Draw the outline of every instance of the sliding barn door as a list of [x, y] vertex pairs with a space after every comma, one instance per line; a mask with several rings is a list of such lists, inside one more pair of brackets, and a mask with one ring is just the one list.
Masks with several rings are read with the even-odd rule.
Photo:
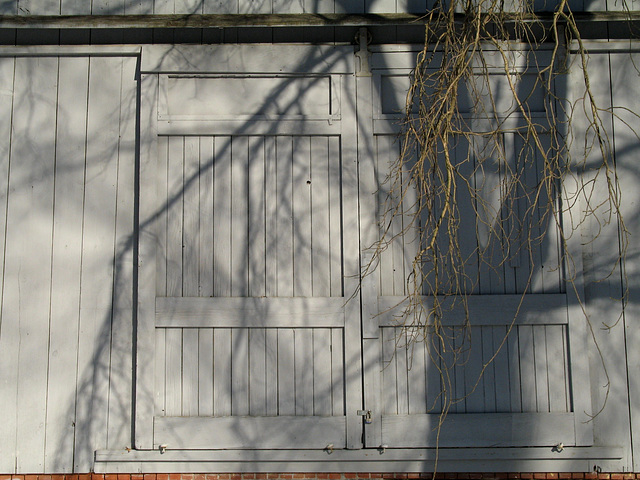
[[[563, 187], [552, 182], [550, 189], [540, 188], [546, 157], [551, 144], [536, 71], [523, 66], [516, 81], [518, 88], [532, 90], [528, 97], [541, 149], [536, 151], [519, 115], [496, 113], [506, 131], [498, 135], [454, 139], [448, 152], [459, 176], [468, 180], [469, 189], [460, 186], [454, 199], [459, 212], [459, 245], [465, 276], [458, 287], [467, 294], [465, 303], [459, 296], [443, 299], [442, 329], [435, 334], [430, 322], [421, 327], [434, 301], [433, 290], [436, 272], [428, 262], [414, 270], [413, 260], [424, 245], [419, 234], [432, 228], [427, 218], [413, 218], [419, 199], [411, 188], [401, 195], [387, 178], [401, 150], [394, 121], [403, 105], [409, 70], [387, 70], [396, 60], [392, 54], [381, 55], [373, 64], [381, 68], [374, 75], [371, 161], [377, 175], [363, 188], [377, 193], [376, 217], [387, 231], [388, 247], [379, 255], [371, 287], [363, 288], [363, 305], [369, 304], [371, 312], [364, 315], [365, 357], [370, 360], [365, 371], [365, 408], [371, 411], [372, 422], [365, 426], [367, 447], [520, 447], [591, 444], [588, 371], [586, 354], [586, 322], [576, 299], [581, 292], [581, 251], [569, 251], [572, 241], [562, 243], [559, 230], [568, 217], [546, 214], [549, 201], [557, 212], [569, 208], [563, 204]], [[423, 316], [405, 315], [409, 294]], [[510, 169], [520, 173], [512, 189], [503, 188]], [[494, 91], [499, 91], [505, 75], [491, 74]], [[435, 247], [445, 251], [449, 246], [443, 234]], [[439, 267], [437, 275], [447, 276], [446, 267]], [[532, 208], [536, 194], [544, 199]], [[475, 121], [470, 108], [468, 115], [471, 123]], [[384, 214], [395, 207], [395, 216]], [[466, 108], [462, 97], [460, 108]]]
[[154, 314], [153, 445], [171, 449], [296, 448], [341, 448], [358, 446], [361, 429], [357, 410], [359, 406], [360, 319], [355, 283], [358, 270], [357, 189], [354, 156], [347, 137], [355, 128], [354, 115], [340, 101], [349, 89], [348, 80], [334, 74], [293, 75], [249, 71], [222, 74], [159, 74], [157, 161], [153, 186], [157, 190], [154, 215], [155, 257]]

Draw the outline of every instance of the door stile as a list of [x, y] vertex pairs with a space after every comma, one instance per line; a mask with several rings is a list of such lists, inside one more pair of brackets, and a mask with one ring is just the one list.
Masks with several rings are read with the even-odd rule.
[[356, 73], [356, 100], [358, 115], [358, 130], [357, 134], [359, 179], [360, 231], [361, 244], [360, 257], [362, 275], [361, 282], [362, 308], [362, 339], [363, 359], [364, 411], [370, 412], [370, 418], [364, 422], [364, 439], [365, 447], [377, 447], [382, 444], [381, 415], [381, 371], [377, 297], [378, 293], [377, 276], [372, 270], [375, 266], [373, 259], [375, 249], [374, 244], [379, 238], [377, 202], [378, 187], [375, 164], [375, 138], [373, 134], [373, 84], [370, 72], [363, 71]]
[[357, 412], [362, 409], [362, 391], [361, 318], [360, 263], [359, 259], [360, 245], [358, 210], [358, 160], [357, 129], [356, 105], [347, 99], [356, 99], [356, 85], [353, 75], [345, 75], [342, 82], [343, 88], [342, 123], [341, 142], [343, 166], [343, 196], [344, 274], [345, 316], [345, 366], [347, 437], [347, 449], [362, 449], [362, 419]]
[[137, 307], [136, 326], [135, 377], [134, 443], [136, 449], [153, 449], [153, 440], [155, 339], [156, 251], [156, 241], [155, 226], [157, 214], [156, 208], [157, 170], [157, 108], [158, 76], [154, 74], [142, 74], [140, 84], [140, 151], [139, 180], [138, 251]]

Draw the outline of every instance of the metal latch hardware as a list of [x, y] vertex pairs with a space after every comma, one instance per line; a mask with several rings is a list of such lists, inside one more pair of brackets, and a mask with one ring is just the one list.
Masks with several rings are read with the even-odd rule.
[[371, 424], [372, 422], [372, 415], [371, 410], [358, 410], [356, 415], [363, 416], [364, 418], [364, 423], [367, 424]]

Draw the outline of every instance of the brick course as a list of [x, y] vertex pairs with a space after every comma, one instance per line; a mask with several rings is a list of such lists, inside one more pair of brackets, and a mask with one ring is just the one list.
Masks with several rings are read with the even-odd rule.
[[[238, 474], [216, 473], [181, 474], [177, 473], [165, 474], [97, 474], [93, 473], [83, 474], [30, 474], [24, 475], [0, 474], [0, 480], [422, 480], [432, 480], [434, 474], [426, 472], [381, 473], [359, 472], [341, 473], [246, 473]], [[640, 473], [608, 473], [582, 472], [566, 473], [554, 472], [540, 473], [520, 472], [506, 473], [502, 472], [492, 473], [447, 473], [435, 474], [435, 480], [640, 480]]]

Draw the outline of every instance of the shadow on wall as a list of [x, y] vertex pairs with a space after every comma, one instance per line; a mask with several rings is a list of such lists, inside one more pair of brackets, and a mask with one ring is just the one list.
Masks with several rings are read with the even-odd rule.
[[[24, 57], [0, 60], [1, 83], [14, 86], [12, 94], [0, 96], [3, 118], [12, 118], [11, 124], [2, 123], [2, 167], [7, 177], [3, 300], [0, 336], [3, 383], [0, 400], [11, 418], [0, 426], [0, 438], [11, 439], [0, 444], [0, 470], [24, 472], [90, 471], [95, 449], [119, 450], [133, 445], [133, 417], [138, 231], [155, 230], [158, 244], [156, 294], [160, 297], [235, 297], [243, 310], [254, 311], [256, 297], [300, 297], [349, 298], [355, 289], [353, 278], [345, 277], [345, 267], [360, 259], [345, 257], [345, 242], [358, 234], [345, 229], [347, 194], [357, 191], [357, 178], [346, 176], [339, 152], [352, 147], [356, 139], [337, 139], [335, 134], [286, 134], [278, 121], [269, 122], [258, 135], [253, 128], [275, 104], [279, 115], [298, 114], [313, 97], [325, 77], [317, 75], [302, 83], [297, 76], [277, 82], [265, 93], [258, 115], [250, 115], [233, 130], [211, 135], [159, 137], [160, 174], [158, 201], [151, 214], [138, 217], [138, 156], [140, 149], [137, 104], [152, 101], [139, 89], [135, 58], [83, 57]], [[251, 445], [261, 441], [255, 429], [233, 415], [262, 417], [287, 416], [343, 417], [347, 385], [361, 383], [359, 346], [347, 345], [340, 327], [249, 327], [255, 319], [247, 315], [232, 327], [183, 327], [173, 318], [155, 332], [157, 349], [155, 389], [144, 396], [154, 399], [156, 416], [230, 416], [227, 426], [240, 444]], [[306, 58], [294, 71], [332, 71], [344, 58], [330, 55]], [[605, 270], [612, 259], [593, 255], [593, 272]], [[363, 150], [375, 152], [385, 140], [369, 138]], [[355, 98], [342, 96], [342, 110], [355, 110]], [[274, 304], [260, 302], [260, 315], [269, 319]], [[207, 12], [208, 3], [191, 3], [190, 13]], [[604, 290], [591, 287], [589, 299], [595, 302]], [[625, 179], [636, 178], [637, 172], [625, 164]], [[335, 10], [350, 10], [350, 2], [336, 2]], [[630, 211], [626, 224], [635, 224], [637, 214]], [[151, 13], [151, 7], [140, 2], [140, 13]], [[191, 57], [184, 62], [197, 65], [200, 59]], [[322, 9], [323, 2], [314, 2], [312, 9]], [[634, 265], [633, 251], [626, 262]], [[387, 359], [398, 363], [399, 355]]]

